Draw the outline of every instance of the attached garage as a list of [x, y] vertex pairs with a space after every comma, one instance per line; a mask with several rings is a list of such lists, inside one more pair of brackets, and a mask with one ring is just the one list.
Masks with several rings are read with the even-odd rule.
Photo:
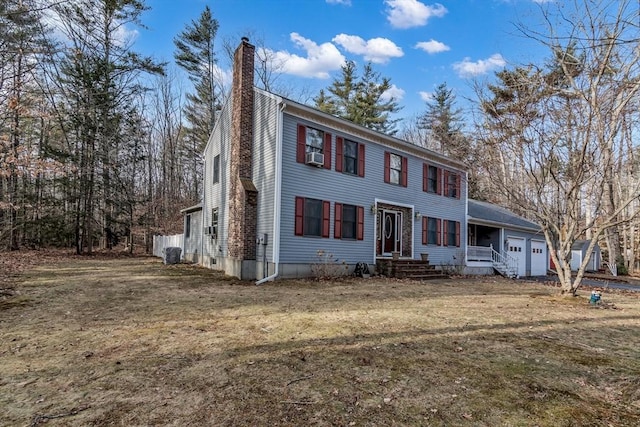
[[531, 239], [531, 276], [543, 276], [547, 274], [547, 246], [545, 242]]
[[[522, 217], [503, 207], [487, 202], [468, 199], [467, 266], [467, 271], [471, 272], [475, 270], [482, 274], [486, 274], [481, 269], [491, 265], [494, 272], [509, 277], [546, 276], [548, 269], [548, 249], [542, 231], [538, 225]], [[511, 262], [508, 258], [512, 258], [516, 262]], [[495, 257], [495, 251], [500, 255]]]

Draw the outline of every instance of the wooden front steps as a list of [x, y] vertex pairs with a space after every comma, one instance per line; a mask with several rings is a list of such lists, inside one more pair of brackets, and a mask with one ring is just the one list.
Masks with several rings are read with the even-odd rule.
[[429, 262], [415, 259], [400, 259], [396, 260], [390, 259], [376, 259], [376, 268], [378, 273], [385, 276], [402, 279], [422, 280], [439, 279], [449, 278], [449, 276], [441, 271], [435, 269], [435, 266], [429, 264]]

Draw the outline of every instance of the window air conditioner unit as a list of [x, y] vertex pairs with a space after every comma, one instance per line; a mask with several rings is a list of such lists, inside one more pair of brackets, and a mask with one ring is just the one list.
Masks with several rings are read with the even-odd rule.
[[315, 152], [308, 152], [310, 153], [306, 153], [306, 164], [313, 165], [318, 167], [322, 167], [324, 164], [324, 155], [323, 153]]

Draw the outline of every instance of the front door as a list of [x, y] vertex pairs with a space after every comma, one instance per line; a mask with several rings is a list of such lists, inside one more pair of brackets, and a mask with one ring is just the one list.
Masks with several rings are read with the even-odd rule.
[[382, 255], [386, 256], [390, 256], [392, 252], [401, 252], [401, 241], [400, 237], [402, 236], [402, 213], [397, 211], [383, 210], [382, 213], [381, 236], [382, 244]]

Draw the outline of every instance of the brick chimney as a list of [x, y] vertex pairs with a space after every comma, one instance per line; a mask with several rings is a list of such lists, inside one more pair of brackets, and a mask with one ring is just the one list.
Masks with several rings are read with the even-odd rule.
[[[254, 87], [253, 89], [255, 47], [249, 43], [249, 39], [244, 36], [234, 55], [233, 78], [231, 95], [232, 99], [231, 129], [230, 182], [229, 209], [228, 256], [236, 262], [230, 274], [243, 278], [255, 278], [256, 240], [257, 214], [257, 190], [252, 180], [253, 115], [254, 101]], [[248, 264], [244, 261], [254, 261]]]

